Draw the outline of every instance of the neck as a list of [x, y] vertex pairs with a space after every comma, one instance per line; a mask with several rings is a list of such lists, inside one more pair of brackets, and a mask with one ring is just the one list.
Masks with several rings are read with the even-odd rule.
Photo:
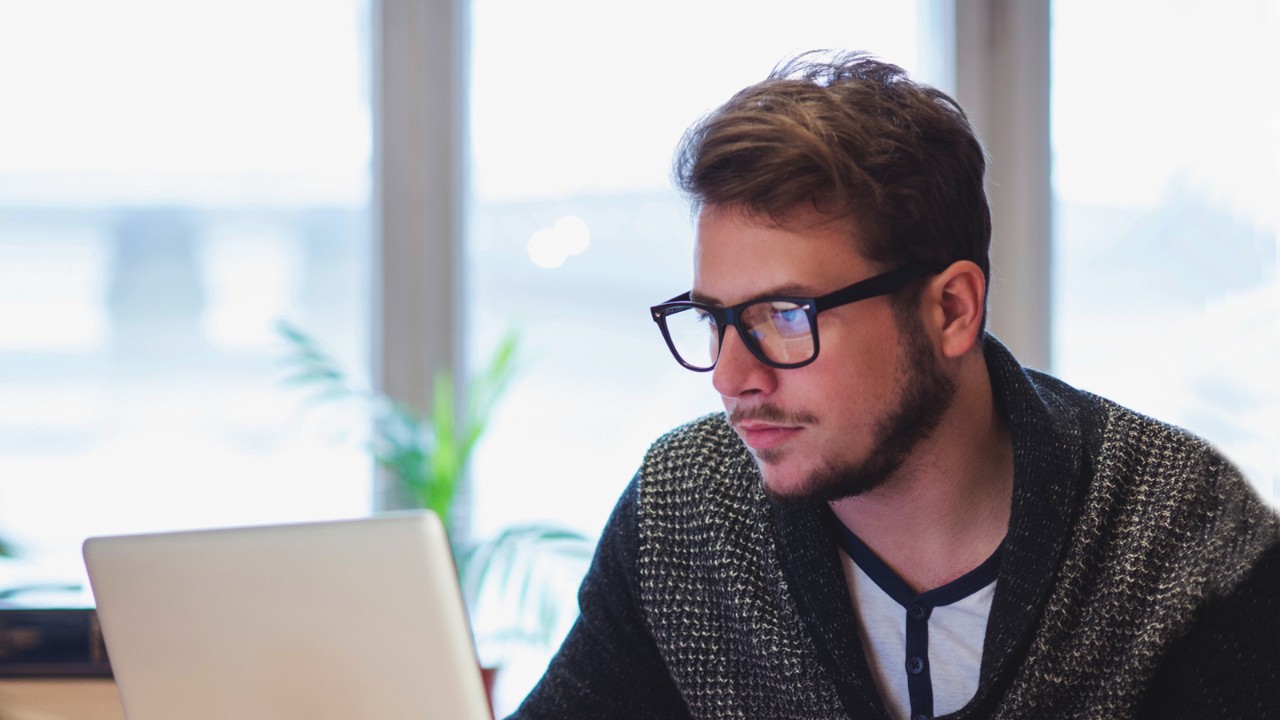
[[960, 370], [956, 397], [935, 432], [919, 444], [906, 463], [881, 486], [865, 494], [831, 502], [831, 507], [838, 519], [916, 591], [924, 591], [950, 582], [981, 564], [997, 548], [1007, 532], [1013, 483], [1012, 446], [1006, 421], [996, 411], [985, 362], [980, 353]]

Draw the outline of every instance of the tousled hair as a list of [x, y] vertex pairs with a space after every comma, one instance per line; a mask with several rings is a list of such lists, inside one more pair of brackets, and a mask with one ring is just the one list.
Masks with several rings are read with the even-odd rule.
[[917, 262], [949, 263], [968, 259], [978, 264], [989, 281], [990, 212], [983, 186], [985, 155], [961, 107], [945, 93], [911, 80], [903, 69], [860, 52], [834, 54], [814, 52], [802, 54], [778, 66], [766, 80], [742, 90], [687, 131], [677, 152], [673, 179], [697, 208], [711, 206], [732, 207], [783, 224], [808, 206], [829, 220], [851, 220], [861, 251], [870, 261], [891, 267]]

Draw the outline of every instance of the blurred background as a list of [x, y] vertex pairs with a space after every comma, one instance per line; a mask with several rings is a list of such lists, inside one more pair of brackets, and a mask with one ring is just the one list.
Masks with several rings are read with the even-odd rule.
[[[14, 606], [86, 603], [78, 546], [87, 535], [361, 515], [385, 506], [357, 416], [319, 411], [287, 383], [279, 319], [304, 328], [348, 369], [353, 381], [425, 407], [431, 363], [480, 368], [506, 331], [520, 334], [519, 369], [477, 450], [464, 510], [466, 531], [481, 537], [522, 521], [556, 522], [595, 538], [650, 441], [671, 427], [720, 406], [707, 378], [678, 368], [646, 313], [647, 307], [690, 287], [692, 216], [668, 180], [673, 149], [688, 125], [793, 53], [814, 48], [868, 49], [953, 93], [981, 120], [983, 97], [966, 94], [965, 43], [954, 40], [972, 6], [995, 8], [981, 21], [1000, 67], [1044, 64], [1042, 157], [1026, 176], [1002, 175], [993, 204], [1024, 186], [1048, 190], [1039, 229], [996, 238], [1043, 258], [1041, 273], [993, 308], [993, 327], [1028, 308], [1030, 333], [1010, 332], [1014, 352], [1065, 380], [1207, 436], [1241, 466], [1264, 499], [1280, 499], [1280, 334], [1277, 241], [1280, 168], [1280, 1], [1230, 0], [1212, 5], [1146, 0], [1046, 2], [1044, 32], [1029, 35], [1004, 2], [797, 0], [788, 4], [728, 1], [455, 0], [425, 36], [386, 20], [405, 0], [115, 0], [0, 3], [0, 456], [0, 536], [13, 557], [0, 559], [0, 598]], [[400, 202], [389, 166], [405, 162], [446, 188], [442, 231], [392, 240], [420, 204]], [[404, 94], [447, 119], [441, 128], [396, 130], [384, 113]], [[978, 122], [996, 174], [1023, 161], [1004, 148], [1020, 128]], [[407, 382], [391, 365], [419, 355], [427, 358]], [[413, 95], [421, 77], [439, 79], [450, 93]], [[1021, 267], [996, 260], [997, 295]], [[509, 680], [508, 702], [516, 702], [531, 680]], [[417, 144], [444, 146], [443, 166]], [[522, 676], [535, 678], [546, 656], [530, 661]], [[393, 42], [411, 51], [387, 59]]]

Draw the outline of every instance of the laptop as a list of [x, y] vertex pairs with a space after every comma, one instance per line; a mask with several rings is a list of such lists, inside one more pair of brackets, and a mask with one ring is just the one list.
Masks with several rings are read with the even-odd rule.
[[446, 536], [436, 515], [423, 511], [335, 521], [91, 538], [84, 543], [84, 556], [110, 661], [127, 720], [350, 720], [357, 717], [384, 720], [492, 720]]

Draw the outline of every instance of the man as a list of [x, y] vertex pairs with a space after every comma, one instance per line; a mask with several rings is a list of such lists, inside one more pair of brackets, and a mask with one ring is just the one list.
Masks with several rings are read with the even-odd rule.
[[984, 330], [990, 229], [982, 150], [954, 100], [865, 55], [802, 57], [737, 95], [686, 134], [676, 176], [699, 210], [693, 290], [651, 310], [677, 362], [709, 373], [727, 411], [681, 427], [656, 442], [614, 512], [580, 594], [581, 616], [540, 684], [517, 713], [518, 718], [1165, 718], [1280, 717], [1280, 522], [1225, 460], [1200, 439], [1024, 368]]

